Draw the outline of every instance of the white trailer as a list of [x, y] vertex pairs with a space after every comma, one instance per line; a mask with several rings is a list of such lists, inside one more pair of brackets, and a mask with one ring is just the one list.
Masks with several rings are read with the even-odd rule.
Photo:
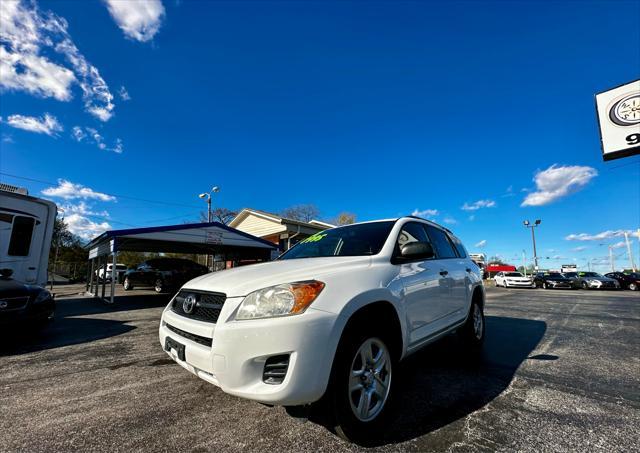
[[57, 210], [56, 203], [27, 195], [27, 190], [5, 184], [0, 184], [0, 269], [12, 269], [12, 278], [21, 282], [34, 285], [45, 286], [47, 282], [48, 261]]

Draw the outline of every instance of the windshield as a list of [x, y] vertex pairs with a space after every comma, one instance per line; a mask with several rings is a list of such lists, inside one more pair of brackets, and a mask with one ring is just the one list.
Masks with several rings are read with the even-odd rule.
[[523, 275], [521, 273], [517, 272], [510, 272], [505, 274], [506, 277], [522, 277]]
[[359, 256], [374, 255], [380, 252], [395, 222], [391, 221], [384, 221], [346, 226], [323, 231], [315, 234], [303, 240], [278, 258], [282, 260], [287, 259], [339, 256]]

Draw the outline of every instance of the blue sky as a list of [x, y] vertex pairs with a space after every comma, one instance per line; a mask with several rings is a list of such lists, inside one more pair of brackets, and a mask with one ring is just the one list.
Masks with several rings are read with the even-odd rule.
[[[611, 244], [619, 261], [628, 261], [620, 232], [640, 228], [640, 161], [635, 157], [602, 163], [593, 94], [640, 77], [640, 2], [202, 2], [152, 0], [143, 5], [132, 2], [3, 2], [1, 97], [0, 180], [27, 187], [33, 195], [45, 193], [63, 207], [76, 232], [87, 238], [105, 229], [193, 221], [206, 206], [196, 195], [217, 184], [214, 204], [236, 209], [251, 207], [276, 212], [293, 204], [314, 203], [326, 219], [347, 210], [366, 220], [420, 212], [456, 231], [470, 250], [502, 255], [509, 263], [531, 255], [531, 240], [521, 221], [542, 218], [537, 234], [539, 255], [552, 258], [541, 263], [545, 267], [607, 256]], [[10, 174], [45, 182], [16, 179]], [[24, 33], [26, 23], [34, 36]]]

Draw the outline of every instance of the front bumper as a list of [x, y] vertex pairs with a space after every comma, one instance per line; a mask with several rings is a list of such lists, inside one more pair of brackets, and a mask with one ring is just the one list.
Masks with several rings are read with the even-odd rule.
[[16, 325], [31, 324], [53, 319], [55, 310], [55, 301], [52, 297], [41, 302], [35, 303], [30, 303], [23, 308], [12, 310], [0, 310], [0, 326], [9, 326]]
[[[179, 356], [179, 351], [172, 348], [167, 352], [173, 360], [192, 373], [206, 381], [219, 387], [227, 393], [268, 404], [283, 405], [299, 405], [317, 401], [324, 394], [330, 374], [334, 354], [340, 332], [336, 330], [338, 315], [310, 308], [301, 315], [268, 319], [224, 322], [221, 316], [217, 324], [194, 320], [181, 316], [170, 309], [164, 311], [159, 331], [160, 344], [165, 348], [168, 337], [184, 346], [184, 361]], [[263, 373], [267, 358], [279, 355], [289, 355], [289, 364], [282, 384], [268, 384], [263, 381]], [[211, 339], [211, 346], [205, 344]]]
[[505, 280], [506, 285], [509, 287], [523, 287], [530, 288], [534, 287], [534, 283], [531, 281], [515, 281]]

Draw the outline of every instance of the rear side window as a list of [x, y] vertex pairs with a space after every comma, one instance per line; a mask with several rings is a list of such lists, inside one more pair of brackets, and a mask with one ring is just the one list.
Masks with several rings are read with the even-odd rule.
[[9, 242], [8, 255], [13, 256], [28, 256], [32, 239], [33, 231], [35, 223], [35, 219], [30, 217], [16, 216], [14, 219], [10, 240]]
[[409, 222], [403, 226], [397, 240], [397, 246], [398, 252], [401, 247], [407, 244], [415, 242], [430, 242], [423, 228], [422, 224], [415, 222]]
[[456, 237], [452, 235], [449, 236], [460, 258], [466, 258], [467, 256], [466, 250], [460, 240]]
[[439, 258], [445, 259], [450, 258], [456, 258], [457, 256], [455, 251], [445, 232], [441, 230], [430, 225], [425, 225], [425, 229], [426, 229], [429, 236]]

